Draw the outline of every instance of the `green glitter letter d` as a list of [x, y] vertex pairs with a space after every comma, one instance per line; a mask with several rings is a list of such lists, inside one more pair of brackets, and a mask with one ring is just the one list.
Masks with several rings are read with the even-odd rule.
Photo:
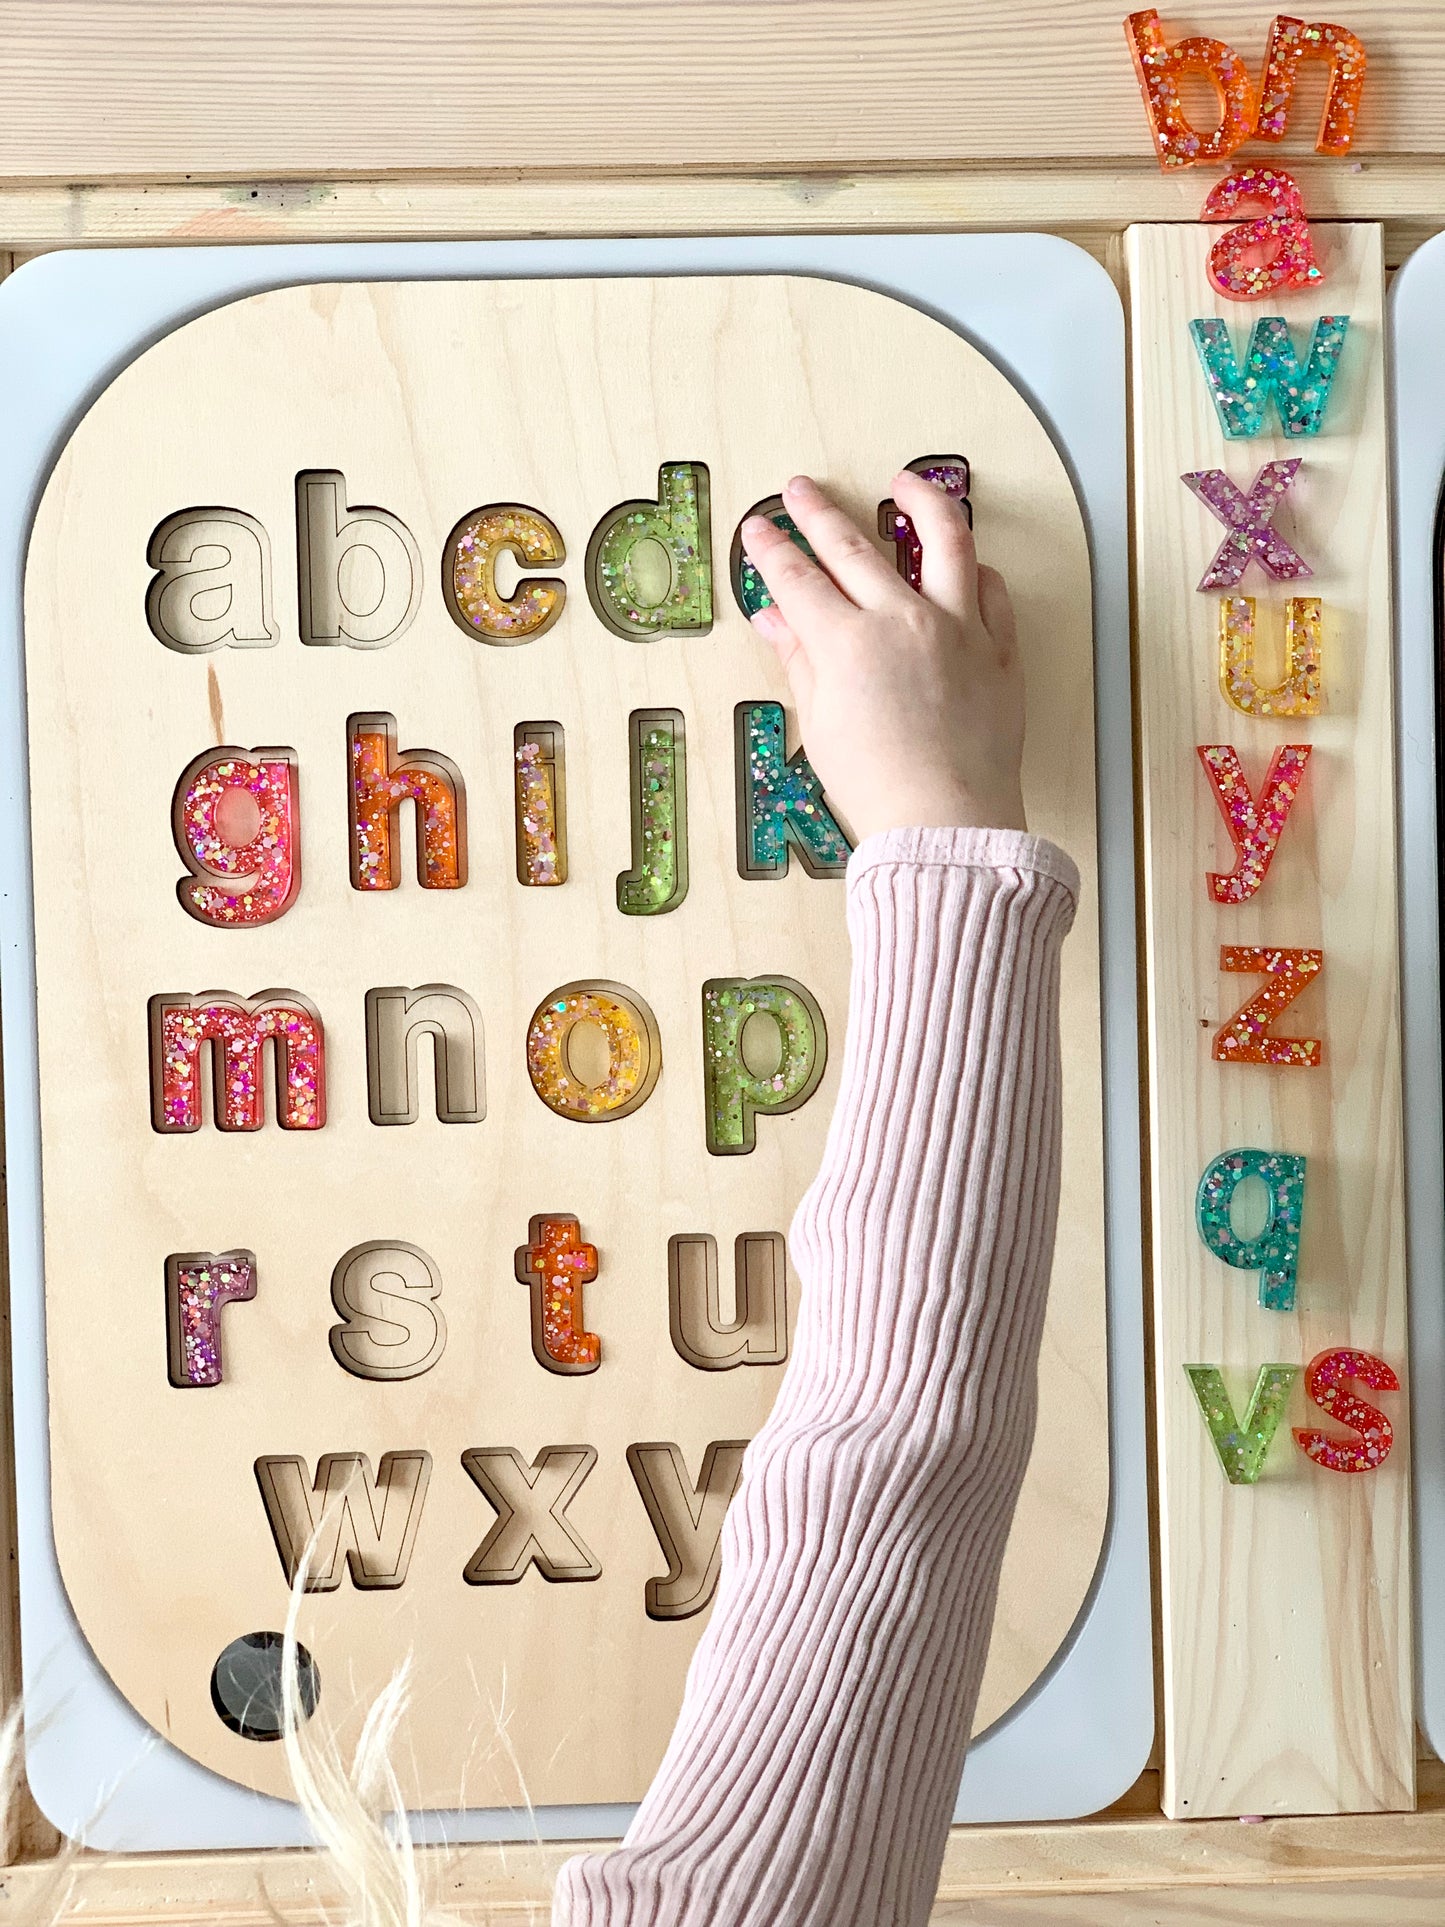
[[672, 709], [634, 710], [630, 720], [630, 763], [632, 868], [617, 877], [617, 906], [624, 915], [655, 915], [678, 908], [688, 889], [684, 725], [681, 713]]
[[586, 572], [589, 595], [597, 617], [617, 635], [644, 642], [672, 629], [706, 634], [713, 622], [708, 470], [701, 463], [665, 463], [659, 471], [658, 499], [627, 501], [602, 519], [592, 534], [587, 551]]
[[843, 877], [852, 846], [824, 800], [823, 789], [801, 748], [789, 759], [785, 753], [785, 717], [782, 705], [775, 702], [740, 703], [735, 710], [737, 793], [737, 859], [740, 876], [752, 880], [785, 876], [788, 866], [788, 844], [792, 842], [809, 874], [815, 877]]
[[1226, 322], [1219, 319], [1191, 320], [1189, 327], [1223, 431], [1228, 439], [1252, 439], [1265, 431], [1267, 406], [1272, 397], [1286, 438], [1317, 435], [1330, 397], [1350, 318], [1325, 315], [1316, 320], [1305, 365], [1301, 367], [1285, 319], [1265, 316], [1254, 323], [1242, 370], [1237, 362]]
[[1299, 1367], [1287, 1364], [1268, 1364], [1261, 1366], [1243, 1419], [1237, 1418], [1219, 1370], [1214, 1366], [1188, 1365], [1184, 1367], [1207, 1426], [1222, 1468], [1230, 1484], [1252, 1484], [1258, 1481], [1266, 1455], [1283, 1418]]
[[[749, 1153], [755, 1148], [755, 1117], [758, 1112], [777, 1115], [797, 1109], [812, 1095], [822, 1077], [826, 1062], [826, 1033], [820, 1009], [810, 992], [791, 978], [707, 980], [702, 998], [706, 1140], [708, 1152], [718, 1155]], [[771, 1018], [777, 1032], [779, 1054], [775, 1069], [758, 1075], [748, 1066], [744, 1051], [744, 1032], [751, 1017], [758, 1014]]]
[[[1226, 1263], [1241, 1270], [1260, 1272], [1259, 1303], [1262, 1308], [1286, 1311], [1294, 1307], [1306, 1164], [1304, 1156], [1240, 1147], [1220, 1154], [1205, 1170], [1198, 1189], [1196, 1205], [1198, 1230], [1207, 1247]], [[1265, 1184], [1269, 1209], [1263, 1229], [1251, 1239], [1237, 1237], [1231, 1218], [1237, 1187], [1248, 1177], [1258, 1177]]]

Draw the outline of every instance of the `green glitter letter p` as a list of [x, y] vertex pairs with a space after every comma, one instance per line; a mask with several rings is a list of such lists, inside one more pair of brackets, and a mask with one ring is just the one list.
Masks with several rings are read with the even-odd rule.
[[622, 637], [644, 642], [670, 630], [706, 633], [713, 623], [708, 470], [701, 463], [673, 462], [660, 467], [657, 501], [630, 500], [602, 518], [590, 538], [586, 562], [587, 589], [595, 612], [604, 625]]
[[[1262, 1308], [1286, 1311], [1294, 1307], [1306, 1164], [1304, 1156], [1240, 1147], [1220, 1154], [1206, 1167], [1198, 1189], [1196, 1207], [1198, 1230], [1207, 1247], [1226, 1263], [1242, 1270], [1260, 1272], [1259, 1303]], [[1267, 1189], [1267, 1216], [1262, 1230], [1253, 1238], [1241, 1239], [1234, 1230], [1232, 1211], [1237, 1187], [1248, 1177], [1258, 1177]]]
[[[777, 1116], [800, 1107], [816, 1089], [826, 1066], [826, 1033], [821, 1012], [810, 992], [789, 977], [765, 979], [714, 979], [703, 985], [703, 1030], [706, 1144], [709, 1152], [716, 1155], [747, 1153], [755, 1149], [755, 1117], [760, 1112]], [[744, 1052], [744, 1033], [751, 1017], [761, 1014], [773, 1020], [780, 1050], [775, 1068], [759, 1074], [750, 1068]]]

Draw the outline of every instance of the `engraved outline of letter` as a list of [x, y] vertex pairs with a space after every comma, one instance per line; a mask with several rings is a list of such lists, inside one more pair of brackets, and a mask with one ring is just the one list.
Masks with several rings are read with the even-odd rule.
[[[786, 1246], [782, 1233], [739, 1233], [734, 1249], [736, 1311], [731, 1323], [722, 1322], [717, 1242], [710, 1233], [675, 1233], [668, 1241], [669, 1323], [673, 1346], [681, 1358], [698, 1370], [717, 1371], [785, 1363], [788, 1353], [788, 1301]], [[700, 1271], [702, 1290], [696, 1289]], [[737, 1340], [728, 1350], [726, 1341]]]
[[[645, 1582], [645, 1605], [648, 1618], [665, 1621], [687, 1618], [704, 1610], [711, 1600], [721, 1567], [721, 1537], [726, 1511], [740, 1483], [747, 1440], [722, 1440], [707, 1445], [697, 1485], [691, 1484], [681, 1449], [676, 1443], [655, 1441], [629, 1444], [626, 1459], [667, 1563], [668, 1572]], [[669, 1514], [668, 1499], [680, 1502], [687, 1515], [686, 1525]], [[704, 1565], [695, 1556], [710, 1537], [709, 1555]]]
[[[589, 1445], [557, 1445], [545, 1447], [529, 1467], [520, 1452], [510, 1447], [474, 1448], [462, 1453], [462, 1465], [498, 1516], [462, 1572], [468, 1585], [516, 1584], [534, 1563], [543, 1579], [552, 1583], [585, 1582], [599, 1579], [603, 1567], [567, 1517], [569, 1507], [597, 1461], [597, 1451]], [[497, 1555], [510, 1542], [520, 1541], [509, 1565], [495, 1565]], [[565, 1540], [573, 1556], [559, 1558], [559, 1538]]]
[[[371, 988], [365, 994], [368, 1112], [373, 1125], [400, 1126], [416, 1123], [420, 1114], [420, 1036], [427, 1035], [432, 1041], [433, 1080], [436, 1116], [444, 1124], [472, 1124], [486, 1117], [484, 1026], [479, 1008], [468, 994], [452, 984], [430, 983], [413, 988], [390, 986]], [[434, 1006], [441, 999], [457, 1006], [460, 1016], [454, 1030]], [[469, 1036], [462, 1035], [461, 1017], [466, 1019]]]
[[[357, 1453], [328, 1453], [319, 1460], [315, 1480], [309, 1486], [306, 1462], [297, 1455], [263, 1455], [255, 1461], [254, 1470], [273, 1538], [289, 1588], [305, 1566], [304, 1591], [329, 1592], [341, 1587], [344, 1562], [358, 1590], [392, 1590], [405, 1583], [430, 1479], [431, 1457], [426, 1451], [387, 1451], [373, 1480], [367, 1456]], [[364, 1500], [366, 1513], [358, 1528], [357, 1507]], [[398, 1530], [393, 1506], [405, 1506]], [[375, 1506], [381, 1496], [380, 1518]]]
[[[423, 573], [419, 547], [409, 528], [396, 515], [373, 504], [350, 504], [344, 474], [336, 469], [303, 469], [296, 474], [295, 486], [298, 581], [298, 632], [302, 645], [370, 649], [388, 646], [408, 631], [421, 605]], [[326, 541], [337, 546], [350, 526], [367, 521], [388, 530], [408, 559], [410, 582], [407, 609], [386, 633], [370, 637], [347, 630], [346, 619], [357, 625], [371, 624], [387, 600], [389, 585], [385, 556], [370, 542], [354, 542], [343, 548], [333, 545], [334, 575], [325, 585], [324, 594], [340, 611], [333, 634], [322, 633], [317, 623], [322, 614], [316, 605], [320, 558], [312, 552], [312, 498], [325, 489], [331, 490]], [[353, 611], [341, 593], [341, 566], [353, 547], [369, 547], [382, 572], [382, 593], [372, 611]]]
[[[276, 645], [280, 634], [272, 612], [269, 538], [261, 523], [245, 512], [227, 508], [197, 508], [179, 511], [163, 520], [152, 533], [147, 548], [147, 565], [157, 571], [146, 589], [145, 617], [152, 634], [166, 647], [185, 655], [209, 654], [223, 647], [264, 647]], [[184, 553], [168, 554], [183, 529], [191, 525], [207, 526], [242, 531], [252, 540], [259, 579], [259, 617], [263, 634], [237, 636], [234, 627], [209, 642], [186, 642], [169, 619], [171, 598], [178, 591], [184, 594], [185, 611], [192, 621], [206, 621], [193, 615], [191, 605], [196, 594], [210, 592], [220, 585], [203, 583], [187, 593], [182, 586], [194, 578], [206, 578], [237, 566], [237, 550], [218, 540], [197, 540]], [[203, 548], [224, 548], [228, 551], [225, 564], [198, 564], [195, 558]], [[236, 610], [236, 590], [232, 583], [230, 602], [221, 616], [209, 620], [222, 621]]]
[[[419, 1377], [436, 1366], [446, 1346], [447, 1324], [437, 1301], [442, 1293], [442, 1279], [434, 1261], [416, 1245], [400, 1239], [361, 1242], [343, 1254], [332, 1272], [331, 1303], [343, 1322], [328, 1331], [329, 1346], [337, 1363], [354, 1377], [377, 1382], [399, 1382]], [[414, 1307], [421, 1320], [421, 1335], [427, 1349], [407, 1362], [388, 1362], [384, 1354], [410, 1348], [418, 1328], [368, 1306], [367, 1297]], [[375, 1327], [404, 1331], [405, 1339], [386, 1345], [375, 1334]], [[378, 1277], [395, 1277], [402, 1287], [400, 1292], [379, 1289]], [[426, 1337], [426, 1321], [430, 1320], [430, 1336]]]

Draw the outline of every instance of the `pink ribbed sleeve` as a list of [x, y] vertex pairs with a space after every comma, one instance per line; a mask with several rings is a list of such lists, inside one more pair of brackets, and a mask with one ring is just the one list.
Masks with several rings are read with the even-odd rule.
[[724, 1530], [721, 1581], [668, 1752], [620, 1850], [571, 1859], [558, 1876], [553, 1927], [917, 1927], [929, 1917], [988, 1645], [1001, 1558], [1033, 1436], [1037, 1360], [1057, 1214], [1060, 1133], [1059, 962], [1079, 883], [1072, 860], [1044, 840], [1007, 831], [907, 829], [866, 839], [850, 860], [847, 890], [854, 968], [841, 1084], [821, 1168], [794, 1220], [789, 1247], [803, 1286], [796, 1340], [773, 1413], [751, 1445]]

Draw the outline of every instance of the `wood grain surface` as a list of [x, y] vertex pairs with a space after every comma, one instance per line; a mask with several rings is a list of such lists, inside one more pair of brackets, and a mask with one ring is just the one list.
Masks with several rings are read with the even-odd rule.
[[[1166, 1810], [1179, 1817], [1407, 1807], [1414, 1798], [1408, 1456], [1405, 1399], [1381, 1397], [1396, 1428], [1394, 1453], [1377, 1473], [1350, 1477], [1315, 1468], [1297, 1450], [1287, 1427], [1319, 1421], [1299, 1382], [1257, 1486], [1226, 1483], [1183, 1367], [1218, 1365], [1241, 1413], [1259, 1367], [1351, 1345], [1383, 1357], [1405, 1379], [1406, 1313], [1401, 1171], [1390, 604], [1381, 252], [1377, 227], [1332, 227], [1322, 242], [1325, 285], [1256, 305], [1289, 318], [1302, 340], [1321, 311], [1351, 316], [1338, 382], [1317, 438], [1225, 441], [1187, 329], [1190, 318], [1225, 315], [1240, 342], [1256, 311], [1217, 297], [1204, 274], [1213, 229], [1137, 228], [1128, 235], [1132, 304], [1138, 672], [1144, 815], [1162, 1605]], [[1220, 467], [1244, 490], [1267, 460], [1304, 459], [1276, 522], [1315, 571], [1309, 582], [1276, 582], [1252, 564], [1238, 590], [1256, 597], [1262, 677], [1276, 674], [1287, 595], [1307, 591], [1323, 599], [1323, 701], [1318, 717], [1282, 720], [1241, 714], [1224, 701], [1219, 684], [1219, 596], [1195, 589], [1224, 531], [1179, 480], [1183, 472]], [[1304, 1154], [1307, 1170], [1296, 1309], [1260, 1309], [1256, 1275], [1227, 1267], [1205, 1246], [1195, 1225], [1195, 1189], [1212, 1158], [1237, 1145]], [[1201, 744], [1234, 744], [1257, 794], [1272, 749], [1286, 741], [1313, 745], [1306, 781], [1262, 888], [1242, 905], [1212, 903], [1205, 873], [1232, 868], [1228, 836], [1194, 750]], [[1211, 1038], [1260, 980], [1220, 975], [1223, 945], [1322, 946], [1325, 970], [1276, 1029], [1324, 1039], [1317, 1069], [1214, 1062]]]
[[[467, 169], [847, 168], [968, 160], [1147, 157], [1153, 154], [1117, 0], [884, 0], [866, 7], [847, 0], [659, 0], [502, 0], [482, 10], [467, 0], [227, 0], [182, 10], [164, 0], [7, 0], [0, 12], [0, 178], [69, 180], [332, 175]], [[1353, 0], [1346, 19], [1369, 49], [1370, 69], [1356, 144], [1359, 155], [1435, 152], [1445, 100], [1445, 18], [1435, 4]], [[1170, 39], [1198, 32], [1230, 41], [1258, 75], [1270, 12], [1247, 0], [1212, 0], [1208, 6], [1163, 10]], [[1284, 151], [1311, 152], [1323, 82], [1315, 75], [1300, 86], [1299, 123]]]

